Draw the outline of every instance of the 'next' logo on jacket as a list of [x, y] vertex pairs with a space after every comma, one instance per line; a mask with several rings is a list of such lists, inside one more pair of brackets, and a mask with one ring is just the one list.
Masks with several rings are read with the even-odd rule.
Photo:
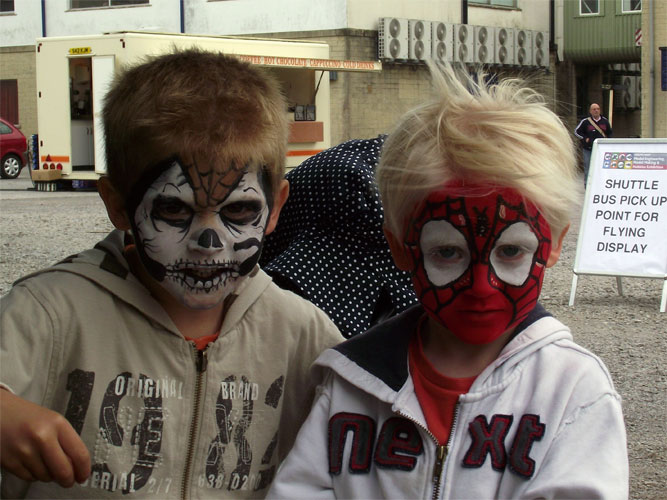
[[[335, 415], [329, 420], [328, 431], [329, 439], [328, 448], [329, 470], [330, 474], [339, 475], [343, 467], [343, 454], [348, 436], [352, 434], [351, 453], [348, 466], [350, 473], [357, 474], [369, 473], [372, 463], [379, 468], [412, 471], [417, 465], [418, 457], [422, 455], [424, 446], [421, 436], [415, 424], [410, 420], [400, 417], [391, 417], [385, 421], [376, 437], [377, 424], [370, 416], [360, 414], [343, 412]], [[533, 476], [536, 462], [529, 456], [533, 443], [543, 437], [546, 428], [537, 415], [525, 414], [519, 420], [516, 434], [508, 451], [505, 446], [505, 439], [513, 423], [513, 415], [496, 414], [488, 421], [485, 415], [479, 415], [468, 424], [468, 431], [472, 441], [464, 457], [462, 465], [467, 468], [481, 468], [489, 456], [493, 470], [502, 472], [508, 467], [511, 472], [527, 479]]]

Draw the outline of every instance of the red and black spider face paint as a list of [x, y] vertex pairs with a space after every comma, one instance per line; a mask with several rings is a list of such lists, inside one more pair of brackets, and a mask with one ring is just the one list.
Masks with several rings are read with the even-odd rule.
[[416, 218], [406, 233], [405, 242], [406, 248], [413, 261], [413, 282], [418, 298], [427, 312], [463, 341], [473, 344], [483, 344], [491, 342], [523, 320], [536, 304], [540, 291], [547, 261], [551, 251], [551, 234], [549, 226], [534, 204], [525, 201], [515, 190], [504, 188], [484, 188], [480, 186], [465, 186], [452, 183], [430, 194], [417, 212]]

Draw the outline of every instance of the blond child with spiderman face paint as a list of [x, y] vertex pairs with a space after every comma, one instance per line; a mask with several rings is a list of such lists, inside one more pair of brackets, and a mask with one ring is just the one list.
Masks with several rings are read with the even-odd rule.
[[2, 497], [83, 498], [156, 498], [263, 498], [314, 397], [315, 385], [307, 376], [309, 366], [321, 351], [343, 340], [336, 327], [322, 311], [293, 294], [279, 289], [257, 265], [265, 236], [273, 230], [290, 188], [283, 176], [287, 135], [286, 104], [276, 81], [264, 72], [233, 57], [192, 49], [153, 57], [121, 74], [105, 99], [104, 122], [108, 176], [99, 179], [99, 192], [116, 229], [97, 245], [54, 266], [18, 281], [0, 305], [0, 429], [2, 464]]
[[558, 117], [545, 104], [543, 98], [516, 79], [492, 83], [482, 74], [471, 76], [447, 66], [431, 65], [435, 97], [404, 116], [384, 143], [376, 176], [384, 209], [386, 235], [397, 267], [410, 273], [420, 304], [319, 356], [314, 372], [322, 382], [319, 395], [269, 493], [269, 498], [624, 498], [628, 496], [628, 467], [625, 431], [620, 400], [603, 361], [573, 342], [569, 329], [544, 310], [538, 301], [545, 271], [557, 262], [570, 219], [581, 198], [572, 140]]

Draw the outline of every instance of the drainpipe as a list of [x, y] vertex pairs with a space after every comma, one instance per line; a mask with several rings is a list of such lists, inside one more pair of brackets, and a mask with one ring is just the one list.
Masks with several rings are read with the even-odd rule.
[[180, 3], [180, 31], [181, 33], [185, 33], [185, 29], [184, 8], [184, 0], [180, 0], [179, 5]]
[[655, 115], [654, 110], [655, 88], [655, 72], [654, 41], [654, 0], [650, 0], [648, 3], [649, 7], [649, 22], [647, 23], [649, 31], [647, 35], [649, 59], [649, 85], [647, 109], [649, 114], [648, 120], [649, 126], [649, 137], [653, 139], [655, 132]]
[[46, 37], [46, 22], [45, 1], [47, 0], [41, 0], [41, 13], [42, 33], [42, 37]]
[[549, 3], [549, 47], [551, 51], [553, 46], [555, 50], [555, 0], [550, 0]]
[[461, 24], [468, 24], [468, 0], [461, 0]]

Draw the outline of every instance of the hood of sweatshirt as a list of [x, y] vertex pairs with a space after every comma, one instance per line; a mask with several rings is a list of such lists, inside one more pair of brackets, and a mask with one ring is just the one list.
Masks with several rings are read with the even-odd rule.
[[[63, 272], [75, 274], [90, 281], [151, 319], [176, 335], [181, 336], [180, 332], [162, 306], [131, 271], [124, 254], [126, 244], [124, 231], [113, 230], [93, 248], [68, 257], [52, 266], [27, 275], [18, 280], [14, 284], [19, 283], [34, 276], [54, 272]], [[220, 333], [222, 337], [233, 328], [247, 310], [270, 284], [272, 279], [257, 266], [230, 296], [231, 304], [226, 312]]]
[[[390, 404], [396, 403], [400, 393], [409, 379], [408, 349], [411, 338], [419, 319], [424, 312], [421, 306], [417, 305], [362, 334], [352, 338], [335, 347], [324, 352], [314, 364], [319, 368], [328, 368], [353, 385]], [[572, 340], [571, 332], [567, 327], [550, 315], [539, 303], [517, 327], [514, 336], [502, 350], [496, 360], [479, 374], [465, 398], [474, 399], [498, 389], [498, 385], [505, 383], [507, 376], [518, 363], [526, 357], [545, 346], [562, 339]]]

